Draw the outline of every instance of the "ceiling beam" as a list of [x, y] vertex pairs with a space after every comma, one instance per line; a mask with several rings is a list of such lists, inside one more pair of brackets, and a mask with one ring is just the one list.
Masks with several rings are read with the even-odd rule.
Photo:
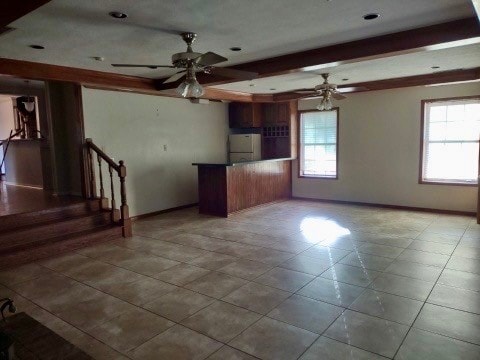
[[[25, 61], [2, 58], [0, 58], [0, 75], [4, 75], [17, 77], [34, 80], [51, 81], [60, 81], [76, 83], [87, 86], [109, 90], [116, 90], [171, 97], [180, 97], [173, 90], [160, 92], [155, 88], [155, 84], [153, 79], [83, 69], [54, 65]], [[252, 102], [252, 94], [243, 93], [211, 88], [205, 88], [205, 94], [201, 97], [212, 100], [224, 100]]]
[[[350, 42], [275, 57], [232, 66], [234, 69], [257, 72], [260, 78], [297, 72], [318, 70], [324, 68], [362, 61], [396, 56], [404, 54], [443, 49], [476, 43], [480, 43], [480, 26], [476, 17], [471, 17], [445, 23]], [[198, 81], [205, 85], [217, 85], [238, 81], [213, 75], [198, 74]], [[179, 82], [163, 84], [164, 78], [155, 80], [156, 87], [160, 90], [173, 88], [178, 86]]]
[[63, 81], [84, 84], [95, 85], [102, 85], [106, 87], [123, 88], [130, 90], [155, 90], [154, 81], [150, 79], [111, 73], [54, 65], [25, 61], [2, 58], [0, 58], [0, 74], [36, 80], [40, 80]]
[[45, 4], [51, 1], [49, 0], [25, 0], [21, 1], [3, 0], [0, 3], [0, 28], [3, 28], [18, 19], [35, 10]]
[[[407, 87], [431, 85], [449, 83], [474, 81], [475, 80], [480, 80], [480, 67], [477, 68], [438, 72], [430, 74], [420, 75], [398, 78], [373, 81], [338, 86], [338, 89], [344, 88], [355, 87], [362, 89], [350, 93], [359, 92], [382, 90]], [[301, 99], [303, 96], [292, 91], [288, 92], [273, 94], [273, 101], [286, 101], [290, 100]]]

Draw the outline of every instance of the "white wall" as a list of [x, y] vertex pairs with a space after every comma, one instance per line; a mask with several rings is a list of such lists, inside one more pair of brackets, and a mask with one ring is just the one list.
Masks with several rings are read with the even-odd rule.
[[5, 161], [6, 175], [6, 182], [10, 184], [30, 186], [40, 188], [44, 188], [43, 179], [41, 153], [41, 140], [13, 140], [10, 144]]
[[4, 140], [4, 139], [8, 138], [9, 134], [10, 134], [10, 130], [14, 129], [14, 116], [13, 109], [12, 96], [4, 95], [0, 95], [0, 140]]
[[[308, 179], [298, 178], [298, 163], [293, 165], [293, 195], [299, 197], [349, 201], [465, 211], [476, 211], [477, 187], [434, 185], [418, 185], [419, 167], [421, 100], [427, 99], [475, 95], [480, 95], [480, 82], [467, 84], [431, 87], [418, 87], [350, 94], [347, 99], [336, 102], [340, 109], [339, 134], [339, 180]], [[299, 103], [299, 110], [313, 109], [319, 100], [304, 100]]]
[[[127, 193], [131, 216], [133, 216], [198, 202], [197, 181], [197, 168], [191, 165], [194, 162], [224, 162], [227, 156], [226, 145], [228, 131], [227, 110], [226, 104], [212, 102], [208, 105], [192, 104], [187, 100], [131, 93], [99, 90], [82, 88], [86, 138], [89, 137], [110, 156], [114, 157], [115, 161], [124, 160], [127, 168]], [[166, 144], [168, 151], [163, 151]]]

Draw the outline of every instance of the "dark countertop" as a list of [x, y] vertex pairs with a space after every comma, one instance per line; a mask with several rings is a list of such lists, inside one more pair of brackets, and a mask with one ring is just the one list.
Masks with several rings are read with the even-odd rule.
[[269, 159], [250, 161], [239, 162], [213, 163], [194, 163], [191, 165], [196, 166], [203, 166], [218, 167], [222, 167], [239, 166], [252, 164], [257, 163], [265, 162], [286, 161], [294, 160], [294, 158], [277, 158], [273, 159]]

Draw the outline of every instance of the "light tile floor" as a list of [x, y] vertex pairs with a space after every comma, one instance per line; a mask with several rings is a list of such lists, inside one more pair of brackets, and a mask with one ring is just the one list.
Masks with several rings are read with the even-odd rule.
[[254, 208], [225, 219], [198, 215], [196, 207], [135, 222], [133, 239], [121, 239], [0, 273], [0, 297], [12, 296], [19, 310], [26, 312], [97, 359], [375, 359], [480, 359], [480, 228], [472, 217], [454, 216], [292, 200]]

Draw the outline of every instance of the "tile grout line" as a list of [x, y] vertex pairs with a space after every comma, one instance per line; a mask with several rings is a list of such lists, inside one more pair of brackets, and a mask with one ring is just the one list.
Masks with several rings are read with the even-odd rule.
[[[437, 279], [434, 284], [425, 300], [422, 305], [414, 320], [408, 330], [393, 357], [394, 358], [395, 358], [403, 345], [410, 332], [422, 311], [423, 311], [423, 309], [427, 303], [428, 299], [436, 286], [446, 267], [451, 258], [452, 255], [450, 255], [449, 258], [445, 264], [442, 269], [442, 271]], [[455, 247], [453, 252], [451, 253], [453, 254], [457, 247], [460, 242], [460, 240]], [[419, 330], [428, 331], [426, 332], [435, 333], [427, 330], [421, 329]], [[462, 236], [465, 234], [466, 230], [467, 229], [465, 229], [462, 235]], [[456, 339], [448, 336], [447, 336], [448, 338]], [[415, 329], [419, 329], [419, 328], [415, 327]], [[444, 336], [446, 335], [441, 335]], [[459, 340], [462, 341], [464, 340]]]
[[[88, 284], [82, 282], [65, 274], [61, 272], [59, 272], [61, 274], [75, 281], [90, 287], [105, 294], [109, 296], [112, 296], [120, 300], [130, 304], [134, 306], [152, 313], [158, 316], [162, 316], [154, 312], [125, 300], [122, 299], [105, 292], [102, 290], [94, 287]], [[304, 295], [298, 294], [298, 291], [305, 287], [314, 280], [319, 277], [321, 277], [322, 276], [318, 275], [303, 286], [295, 292], [291, 293], [293, 292], [287, 291], [288, 292], [292, 294], [276, 306], [277, 307], [279, 306], [294, 295], [301, 296], [303, 296], [311, 299], [338, 307], [340, 305], [336, 304], [330, 303], [326, 301], [320, 300]], [[131, 271], [137, 274], [152, 278], [152, 279], [159, 280], [159, 279], [140, 273], [130, 270], [117, 265], [106, 262], [103, 261], [105, 260], [100, 260], [96, 258], [93, 258], [87, 255], [79, 254], [81, 255], [89, 258], [95, 261], [108, 264], [122, 269], [126, 269], [126, 270]], [[258, 314], [262, 316], [263, 317], [268, 317], [268, 314], [266, 314], [258, 313], [254, 311], [235, 304], [232, 304], [223, 300], [224, 299], [211, 298], [215, 301], [220, 301], [227, 304], [237, 306], [248, 311], [250, 311]], [[184, 286], [199, 279], [203, 277], [202, 275], [201, 277], [185, 284], [181, 285], [165, 282], [167, 283], [196, 293], [205, 296], [205, 295], [205, 294], [197, 292], [197, 291], [186, 288]], [[284, 289], [277, 288], [272, 286], [255, 282], [254, 280], [263, 275], [262, 273], [255, 278], [250, 280], [246, 279], [247, 281], [274, 289], [285, 291]], [[359, 296], [369, 289], [372, 290], [371, 288], [356, 285], [338, 281], [338, 282], [354, 286], [361, 287], [363, 288], [362, 292]], [[328, 269], [337, 264], [345, 257], [349, 255], [352, 251], [350, 253], [345, 255], [338, 260], [326, 270], [324, 271], [328, 271]], [[210, 304], [204, 307], [203, 307], [194, 313], [188, 316], [190, 317], [205, 309], [206, 308], [212, 304]], [[412, 300], [414, 300], [418, 301], [418, 299], [414, 299], [399, 295], [394, 294], [386, 293], [394, 296], [398, 296]], [[344, 311], [348, 309], [348, 310], [359, 313], [363, 314], [362, 312], [351, 309], [350, 310], [347, 306], [344, 310]], [[245, 284], [222, 297], [226, 297], [229, 294], [248, 284]], [[386, 320], [386, 319], [376, 316], [372, 315], [368, 315], [379, 319]], [[279, 320], [275, 319], [273, 319], [289, 325], [293, 325], [286, 322]], [[389, 320], [388, 320], [402, 325], [406, 325], [403, 323], [399, 323], [395, 321]], [[180, 325], [184, 326], [186, 326], [181, 324], [174, 321], [173, 322]], [[209, 271], [217, 272], [219, 272], [215, 270], [211, 270]], [[324, 278], [324, 279], [334, 281], [334, 280]], [[58, 271], [54, 270], [52, 271], [58, 272]], [[384, 293], [386, 292], [380, 291], [378, 291]], [[289, 260], [285, 260], [284, 262], [288, 261]], [[48, 268], [46, 269], [53, 270], [49, 268]], [[184, 263], [188, 265], [190, 264], [186, 263]], [[268, 272], [272, 269], [266, 271]], [[169, 293], [165, 294], [163, 295], [169, 295], [167, 294]], [[112, 318], [113, 319], [117, 317], [119, 316]], [[207, 296], [209, 297], [211, 296], [206, 295]], [[175, 291], [174, 289], [172, 292]], [[156, 336], [159, 335], [158, 333]], [[205, 276], [209, 274], [204, 275]], [[345, 265], [348, 266], [350, 265]], [[379, 290], [374, 290], [377, 291]]]
[[[53, 313], [49, 310], [43, 307], [41, 304], [37, 303], [35, 299], [30, 299], [23, 295], [18, 293], [13, 289], [8, 286], [4, 285], [5, 287], [9, 289], [16, 294], [32, 303], [39, 308], [44, 311], [79, 331], [84, 334], [98, 341], [106, 346], [113, 351], [117, 352], [123, 356], [126, 356], [131, 359], [132, 358], [123, 353], [113, 348], [108, 344], [83, 330], [83, 329], [79, 328], [75, 325]], [[89, 285], [81, 282], [72, 278], [69, 278], [80, 284], [91, 287]], [[105, 321], [98, 325], [104, 324], [112, 319], [108, 319]], [[27, 281], [33, 281], [39, 278], [35, 278]], [[119, 315], [112, 318], [113, 319], [121, 315]], [[87, 352], [83, 348], [82, 351]], [[66, 275], [59, 273], [63, 276]], [[54, 330], [49, 328], [51, 330], [55, 332]], [[92, 289], [99, 290], [94, 288]], [[25, 282], [20, 282], [23, 283]]]
[[[110, 265], [115, 266], [119, 268], [125, 269], [132, 272], [139, 274], [143, 276], [150, 277], [152, 276], [150, 276], [140, 273], [136, 272], [126, 268], [124, 268], [120, 266], [106, 262], [104, 261], [106, 260], [101, 260], [96, 258], [92, 258], [88, 256], [85, 257], [87, 257], [92, 259], [101, 263], [105, 263]], [[287, 298], [281, 303], [277, 305], [277, 307], [290, 298], [294, 295], [296, 295], [298, 296], [297, 292], [304, 287], [317, 278], [320, 277], [321, 273], [320, 275], [317, 275], [309, 274], [315, 276], [314, 278], [310, 280], [310, 281], [295, 292], [290, 294], [291, 295]], [[93, 288], [110, 296], [113, 296], [89, 285], [80, 281], [74, 279], [74, 278], [70, 278], [77, 282]], [[289, 261], [291, 258], [288, 259], [283, 261], [276, 265], [267, 264], [270, 266], [273, 266], [273, 268], [277, 267], [281, 267], [281, 265], [287, 261]], [[350, 252], [338, 260], [334, 264], [329, 267], [330, 268], [334, 265], [339, 263], [342, 259], [352, 253], [352, 251], [348, 251]], [[252, 279], [244, 279], [247, 280], [247, 281], [255, 283], [253, 280], [257, 279], [259, 277], [260, 277], [264, 274], [261, 274], [256, 277], [256, 278]], [[308, 248], [303, 251], [305, 251], [315, 246], [320, 245], [319, 243], [315, 243], [317, 244], [313, 244]], [[267, 315], [260, 314], [261, 316], [259, 320], [263, 318], [264, 317], [270, 318], [267, 313]], [[183, 246], [192, 246], [190, 245], [186, 245], [179, 243], [174, 243], [172, 244]], [[294, 257], [302, 254], [302, 252], [298, 253], [292, 253], [295, 254], [291, 257]], [[149, 253], [150, 254], [160, 258], [166, 259], [162, 257], [155, 254]], [[138, 305], [132, 304], [133, 306], [138, 307], [142, 309], [147, 310]], [[220, 301], [225, 302], [221, 299], [216, 299], [213, 301]], [[225, 241], [234, 242], [234, 241], [229, 240], [225, 239], [221, 239]], [[234, 256], [237, 260], [240, 259], [245, 259], [243, 258], [242, 258]], [[276, 288], [267, 285], [261, 284], [261, 285], [273, 288]], [[366, 291], [367, 288], [365, 286], [362, 292], [362, 293]], [[272, 248], [266, 248], [268, 249], [272, 249], [276, 251], [282, 251]], [[213, 270], [207, 269], [210, 271], [214, 271], [218, 272], [219, 269], [215, 270]], [[378, 244], [377, 245], [391, 246], [392, 245]], [[184, 262], [180, 262], [188, 265], [192, 265], [191, 264]], [[324, 303], [328, 303], [323, 301], [315, 299], [317, 301], [323, 302]], [[127, 302], [125, 303], [128, 303], [129, 302], [118, 298], [117, 299]], [[252, 245], [247, 243], [246, 245], [257, 246], [259, 245]], [[139, 250], [132, 249], [128, 249], [133, 251], [137, 251]], [[254, 234], [257, 235], [264, 236], [266, 235], [260, 234]], [[246, 243], [237, 242], [236, 243], [244, 244]], [[379, 272], [385, 273], [385, 271], [383, 270]], [[178, 287], [183, 288], [183, 284]], [[442, 273], [445, 268], [445, 265], [442, 270]], [[60, 272], [64, 277], [66, 275]], [[298, 270], [295, 270], [290, 269], [288, 270], [296, 271]], [[59, 273], [58, 272], [57, 270], [53, 270], [55, 272]], [[302, 271], [298, 271], [299, 273], [303, 273]], [[160, 280], [158, 279], [152, 277], [154, 279], [156, 280]], [[205, 307], [199, 310], [199, 311], [203, 310]], [[204, 250], [203, 248], [199, 248], [199, 249]], [[281, 322], [283, 321], [280, 320], [276, 320]], [[344, 265], [348, 266], [350, 265], [346, 264]], [[328, 271], [328, 267], [327, 269], [324, 271]], [[339, 306], [335, 304], [331, 304], [337, 306]], [[345, 308], [342, 313], [342, 315], [345, 310]], [[205, 250], [207, 251], [211, 251], [212, 250]], [[197, 257], [197, 258], [202, 256], [201, 255]], [[188, 289], [186, 290], [193, 291], [189, 289]], [[231, 292], [238, 290], [236, 289]], [[92, 335], [86, 334], [89, 336], [91, 336]], [[43, 309], [40, 305], [39, 307]], [[251, 311], [252, 310], [246, 309], [247, 310]], [[81, 254], [83, 256], [84, 256], [86, 255]], [[284, 322], [283, 323], [289, 324], [285, 322]], [[373, 256], [377, 256], [379, 255], [375, 255]], [[254, 261], [256, 260], [252, 260], [250, 261]], [[269, 271], [271, 270], [267, 270], [267, 272]], [[68, 275], [65, 277], [69, 277]], [[396, 276], [400, 276], [402, 275], [398, 275]], [[207, 305], [207, 307], [209, 306], [211, 305]], [[53, 314], [53, 316], [57, 316], [55, 315]], [[83, 331], [79, 329], [79, 330], [83, 332]], [[194, 279], [192, 282], [195, 281]], [[243, 284], [241, 287], [244, 286]], [[115, 296], [112, 297], [116, 298]], [[203, 235], [201, 236], [206, 236], [204, 235]], [[148, 235], [147, 238], [149, 238]], [[194, 248], [196, 247], [194, 246], [193, 246]], [[258, 247], [263, 247], [261, 246], [260, 246]], [[143, 252], [141, 251], [140, 251], [138, 252]], [[211, 252], [216, 252], [214, 251], [213, 251]], [[169, 260], [170, 259], [166, 258], [167, 259]], [[52, 270], [52, 269], [50, 269], [48, 270]], [[179, 286], [177, 285], [176, 285], [174, 286]], [[47, 312], [49, 311], [47, 310], [46, 310]], [[326, 331], [325, 329], [324, 333]], [[316, 341], [315, 339], [314, 343]], [[458, 247], [458, 242], [457, 245]], [[229, 294], [225, 295], [226, 296]], [[425, 304], [426, 300], [424, 303]], [[335, 320], [332, 322], [333, 323]]]

